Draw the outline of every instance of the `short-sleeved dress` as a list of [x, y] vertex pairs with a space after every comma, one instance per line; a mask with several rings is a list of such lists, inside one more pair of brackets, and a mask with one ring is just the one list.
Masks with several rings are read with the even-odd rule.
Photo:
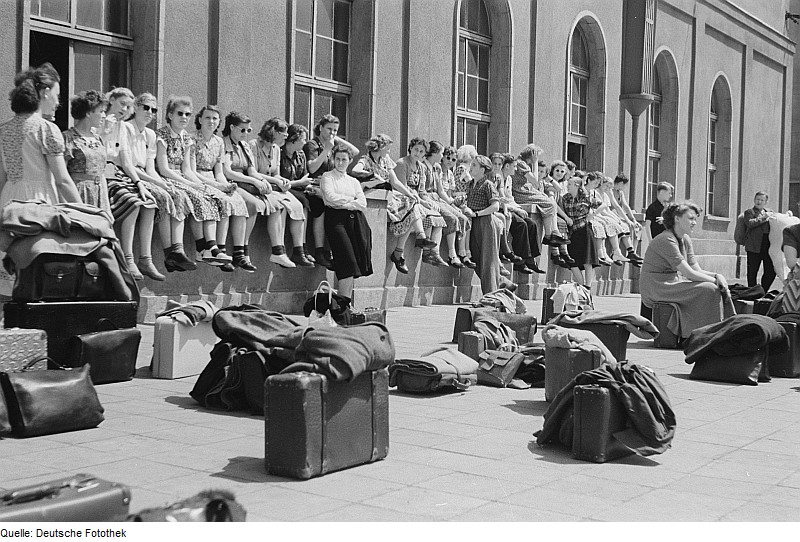
[[63, 156], [65, 151], [64, 138], [56, 125], [46, 120], [38, 113], [18, 114], [0, 126], [0, 159], [6, 175], [6, 182], [0, 194], [0, 205], [4, 205], [12, 200], [41, 200], [52, 204], [60, 202], [54, 178], [47, 162], [47, 156]]
[[106, 150], [104, 142], [96, 135], [86, 136], [82, 135], [73, 127], [64, 132], [66, 166], [69, 173], [76, 185], [77, 190], [83, 202], [107, 211], [111, 216], [112, 212], [107, 184], [104, 174], [106, 166]]
[[593, 235], [597, 238], [602, 239], [623, 233], [623, 229], [619, 226], [618, 222], [610, 218], [606, 212], [611, 210], [610, 200], [608, 199], [608, 195], [603, 193], [599, 189], [588, 190], [592, 208], [595, 212], [593, 216], [588, 219], [591, 226]]
[[[187, 195], [192, 207], [192, 216], [199, 221], [221, 220], [221, 209], [225, 206], [222, 202], [203, 190], [192, 187], [172, 179], [164, 179], [175, 188], [182, 191]], [[193, 138], [183, 130], [180, 134], [174, 132], [168, 124], [156, 131], [157, 143], [165, 145], [168, 164], [174, 173], [180, 175], [187, 148], [194, 144]], [[163, 176], [164, 172], [158, 172]]]
[[[196, 171], [201, 178], [215, 181], [214, 168], [219, 164], [221, 165], [224, 158], [224, 143], [221, 137], [212, 134], [210, 139], [206, 142], [200, 130], [194, 134], [194, 152]], [[235, 216], [249, 216], [245, 202], [237, 189], [229, 193], [225, 193], [212, 186], [206, 186], [206, 190], [225, 203], [222, 212], [222, 217]]]
[[109, 132], [104, 134], [103, 139], [106, 146], [106, 159], [108, 163], [106, 167], [106, 177], [112, 214], [116, 220], [122, 220], [138, 207], [156, 209], [158, 205], [153, 195], [141, 192], [136, 184], [122, 169], [121, 153], [126, 152], [130, 153], [130, 146], [133, 128], [128, 122], [116, 122]]
[[[387, 202], [388, 231], [395, 236], [400, 236], [410, 231], [414, 222], [424, 216], [424, 212], [418, 208], [414, 199], [395, 190], [391, 190], [391, 196]], [[364, 171], [379, 176], [385, 180], [389, 180], [389, 172], [395, 169], [396, 163], [388, 156], [380, 157], [376, 160], [368, 151], [358, 159]]]
[[[468, 229], [469, 221], [459, 208], [443, 200], [439, 195], [437, 186], [441, 186], [443, 191], [447, 192], [445, 186], [450, 186], [450, 180], [444, 181], [445, 174], [440, 163], [432, 164], [426, 161], [425, 164], [428, 169], [428, 180], [426, 188], [426, 197], [438, 205], [439, 211], [445, 220], [447, 226], [444, 232], [446, 235], [453, 232], [462, 233]], [[452, 177], [452, 172], [448, 172]]]
[[[241, 141], [234, 143], [229, 136], [223, 137], [225, 155], [224, 159], [230, 169], [241, 174], [246, 175], [249, 167], [255, 167], [255, 158], [247, 142]], [[255, 214], [263, 214], [268, 215], [276, 212], [279, 208], [270, 200], [266, 196], [253, 194], [242, 188], [243, 184], [238, 183], [242, 192], [242, 196], [246, 203], [251, 217]]]
[[[250, 147], [252, 152], [256, 159], [256, 168], [259, 173], [274, 177], [280, 177], [280, 147], [275, 144], [265, 142], [257, 139], [250, 142]], [[273, 185], [273, 190], [267, 197], [272, 200], [274, 205], [285, 210], [290, 219], [302, 221], [305, 217], [302, 204], [290, 191], [283, 192], [278, 188]]]
[[[667, 324], [668, 329], [680, 337], [688, 337], [692, 330], [707, 325], [719, 322], [723, 319], [723, 308], [729, 315], [735, 312], [730, 300], [724, 301], [716, 285], [708, 282], [693, 282], [678, 275], [678, 265], [684, 260], [691, 266], [695, 264], [696, 260], [691, 239], [687, 234], [679, 240], [672, 230], [666, 230], [653, 239], [646, 252], [640, 274], [640, 287], [642, 304], [651, 308], [655, 302], [663, 302], [675, 304], [678, 308], [677, 312]], [[724, 307], [726, 303], [731, 306]]]
[[[308, 173], [306, 158], [305, 154], [302, 150], [294, 152], [292, 156], [289, 156], [286, 151], [286, 146], [281, 148], [280, 157], [280, 176], [291, 181], [296, 181], [305, 177]], [[311, 211], [311, 202], [304, 188], [291, 188], [290, 191], [300, 202], [307, 211]], [[324, 201], [322, 207], [319, 214], [324, 213]], [[313, 214], [312, 212], [312, 216], [319, 216]]]
[[543, 190], [538, 189], [530, 184], [527, 175], [532, 173], [531, 169], [525, 161], [521, 160], [517, 160], [515, 164], [515, 172], [512, 176], [512, 195], [516, 204], [530, 204], [534, 205], [532, 212], [540, 214], [543, 217], [549, 217], [556, 213], [556, 208], [554, 200], [546, 195]]
[[[157, 205], [155, 223], [165, 218], [174, 218], [180, 221], [184, 220], [192, 211], [185, 192], [173, 190], [169, 191], [146, 180], [142, 179], [147, 189], [153, 196]], [[138, 131], [136, 125], [131, 122], [132, 129], [130, 145], [131, 157], [134, 167], [145, 174], [148, 161], [156, 159], [156, 135], [152, 129], [145, 127], [142, 131]]]
[[412, 164], [408, 156], [398, 160], [395, 166], [394, 171], [399, 181], [403, 183], [409, 188], [418, 193], [423, 204], [415, 206], [423, 213], [423, 227], [427, 229], [437, 227], [446, 228], [447, 224], [435, 205], [431, 202], [424, 199], [427, 183], [427, 169], [420, 160], [416, 164]]

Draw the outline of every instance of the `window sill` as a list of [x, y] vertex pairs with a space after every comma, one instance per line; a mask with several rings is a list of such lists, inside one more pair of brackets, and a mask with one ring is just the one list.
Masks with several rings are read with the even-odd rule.
[[723, 224], [730, 223], [731, 219], [728, 217], [724, 217], [709, 215], [704, 216], [704, 221], [706, 221], [717, 224]]

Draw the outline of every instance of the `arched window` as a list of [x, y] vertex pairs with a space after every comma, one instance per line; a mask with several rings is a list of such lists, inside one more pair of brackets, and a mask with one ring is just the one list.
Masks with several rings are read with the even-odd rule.
[[490, 57], [492, 41], [491, 27], [487, 9], [483, 0], [462, 0], [459, 13], [456, 95], [455, 128], [455, 137], [456, 145], [473, 144], [482, 155], [487, 153], [487, 136], [491, 119], [489, 105]]
[[586, 154], [588, 139], [587, 121], [588, 117], [588, 98], [591, 69], [589, 56], [584, 35], [580, 27], [576, 27], [573, 33], [570, 50], [569, 77], [569, 96], [567, 148], [567, 158], [576, 164], [579, 169], [586, 169]]
[[652, 90], [654, 101], [650, 104], [649, 111], [648, 158], [647, 183], [645, 198], [645, 203], [653, 201], [656, 195], [656, 187], [660, 180], [660, 168], [662, 156], [661, 147], [662, 105], [663, 100], [660, 74], [657, 65], [653, 69]]
[[349, 0], [295, 0], [294, 33], [295, 42], [294, 63], [293, 122], [311, 126], [322, 116], [329, 113], [340, 118], [339, 133], [345, 135], [347, 130], [349, 97], [352, 89], [349, 79], [351, 4]]
[[707, 213], [713, 216], [724, 217], [729, 217], [730, 175], [731, 128], [731, 101], [729, 88], [724, 78], [720, 76], [715, 83], [712, 93], [709, 114], [707, 166], [706, 203]]

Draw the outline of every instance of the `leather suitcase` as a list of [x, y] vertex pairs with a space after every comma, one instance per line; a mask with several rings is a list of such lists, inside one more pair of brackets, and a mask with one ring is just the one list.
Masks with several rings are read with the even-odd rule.
[[525, 314], [519, 314], [496, 311], [490, 308], [459, 307], [457, 311], [454, 326], [452, 342], [457, 342], [460, 333], [474, 330], [473, 325], [475, 317], [479, 314], [490, 316], [514, 330], [519, 343], [524, 344], [533, 340], [537, 329], [537, 322], [535, 317]]
[[367, 308], [362, 311], [357, 311], [346, 313], [344, 325], [350, 326], [353, 325], [358, 325], [370, 322], [377, 322], [386, 325], [386, 309], [371, 308]]
[[627, 344], [630, 333], [622, 324], [610, 324], [592, 323], [576, 325], [563, 323], [558, 324], [563, 327], [583, 330], [592, 332], [610, 351], [617, 361], [622, 361], [627, 359]]
[[128, 515], [131, 496], [131, 490], [123, 485], [99, 479], [87, 474], [78, 474], [70, 477], [8, 491], [0, 497], [0, 522], [107, 522], [124, 521]]
[[748, 385], [756, 385], [760, 382], [770, 382], [769, 355], [768, 347], [754, 352], [746, 352], [733, 356], [723, 356], [711, 351], [705, 354], [703, 358], [694, 362], [690, 375], [690, 379]]
[[767, 315], [770, 307], [774, 299], [766, 298], [755, 300], [753, 310], [753, 314]]
[[754, 314], [754, 301], [746, 300], [735, 300], [734, 303], [736, 314]]
[[485, 336], [479, 332], [473, 331], [460, 332], [458, 338], [458, 351], [464, 354], [474, 360], [479, 362], [479, 356], [485, 349]]
[[30, 362], [41, 358], [41, 361], [32, 366], [29, 366], [29, 370], [42, 370], [47, 369], [47, 363], [44, 359], [47, 355], [47, 335], [45, 331], [38, 329], [31, 329], [12, 328], [8, 329], [0, 329], [0, 372], [12, 372], [20, 370]]
[[794, 322], [778, 322], [783, 326], [789, 337], [790, 343], [789, 351], [783, 353], [769, 354], [768, 369], [770, 376], [781, 377], [795, 377], [800, 376], [800, 327]]
[[213, 329], [210, 321], [201, 321], [195, 326], [184, 325], [167, 316], [161, 316], [156, 319], [154, 330], [154, 338], [152, 372], [153, 377], [164, 379], [175, 379], [190, 376], [199, 375], [209, 362], [211, 350], [219, 340]]
[[541, 321], [544, 326], [551, 319], [555, 316], [554, 304], [552, 298], [552, 297], [555, 292], [555, 288], [543, 288], [542, 308]]
[[574, 403], [573, 407], [574, 419], [572, 453], [576, 459], [601, 463], [632, 454], [631, 450], [617, 441], [612, 434], [626, 429], [627, 417], [624, 406], [613, 394], [609, 389], [595, 385], [574, 386], [573, 393]]
[[72, 336], [98, 331], [98, 320], [107, 319], [119, 329], [136, 327], [138, 303], [134, 301], [123, 301], [109, 302], [99, 301], [97, 302], [45, 302], [35, 303], [13, 302], [5, 303], [3, 307], [4, 315], [4, 324], [6, 328], [13, 327], [41, 329], [47, 333], [47, 344], [48, 356], [63, 366], [70, 366], [70, 359], [68, 343]]
[[561, 389], [569, 383], [581, 372], [594, 369], [601, 365], [601, 356], [599, 351], [593, 351], [589, 352], [577, 349], [570, 349], [546, 347], [545, 352], [545, 400], [549, 402], [553, 400]]
[[389, 445], [388, 412], [388, 370], [365, 372], [351, 382], [329, 380], [324, 375], [304, 372], [282, 374], [269, 376], [265, 384], [265, 466], [268, 473], [300, 479], [307, 479], [342, 469], [383, 459], [387, 456]]
[[659, 330], [659, 334], [654, 340], [653, 347], [669, 349], [680, 349], [682, 341], [667, 328], [667, 324], [674, 311], [674, 307], [668, 303], [654, 303], [653, 308], [653, 316], [652, 321], [655, 327]]

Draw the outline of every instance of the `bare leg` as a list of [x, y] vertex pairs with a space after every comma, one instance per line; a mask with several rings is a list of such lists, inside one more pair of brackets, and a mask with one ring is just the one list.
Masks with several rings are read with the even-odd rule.
[[230, 219], [233, 217], [224, 217], [217, 223], [215, 240], [219, 248], [224, 248], [226, 247], [229, 228], [230, 226]]
[[578, 267], [571, 267], [570, 270], [573, 277], [574, 282], [575, 282], [580, 285], [581, 285], [585, 284], [584, 279], [581, 269]]
[[[234, 245], [237, 246], [244, 245], [247, 233], [247, 222], [250, 218], [239, 216], [230, 216], [230, 233]], [[221, 240], [224, 244], [225, 240]], [[219, 235], [219, 228], [218, 233]]]
[[450, 232], [446, 237], [446, 241], [448, 252], [448, 257], [453, 258], [457, 256], [456, 247], [456, 240], [457, 232]]
[[136, 224], [139, 214], [139, 207], [135, 207], [123, 220], [115, 224], [120, 243], [121, 249], [126, 256], [133, 254], [133, 241], [136, 228]]
[[[152, 240], [154, 225], [155, 209], [142, 208], [139, 213], [138, 228], [138, 236], [140, 247], [140, 256], [152, 256]], [[162, 222], [167, 222], [166, 220], [162, 220]]]
[[324, 213], [315, 219], [312, 227], [315, 248], [320, 248], [324, 247], [325, 243]]
[[269, 237], [270, 235], [271, 246], [283, 245], [284, 231], [284, 226], [283, 211], [277, 211], [267, 216], [267, 226]]
[[294, 247], [302, 247], [304, 238], [304, 220], [294, 220], [287, 217], [288, 227], [293, 244]]
[[593, 284], [594, 270], [591, 264], [585, 264], [584, 267], [585, 280], [583, 284], [590, 288]]
[[344, 279], [337, 279], [337, 289], [340, 294], [345, 297], [352, 300], [353, 291], [354, 285], [354, 277], [349, 277]]
[[249, 243], [249, 240], [256, 223], [256, 220], [258, 216], [256, 213], [251, 213], [249, 217], [246, 218], [246, 222], [244, 240], [243, 244], [245, 245]]

